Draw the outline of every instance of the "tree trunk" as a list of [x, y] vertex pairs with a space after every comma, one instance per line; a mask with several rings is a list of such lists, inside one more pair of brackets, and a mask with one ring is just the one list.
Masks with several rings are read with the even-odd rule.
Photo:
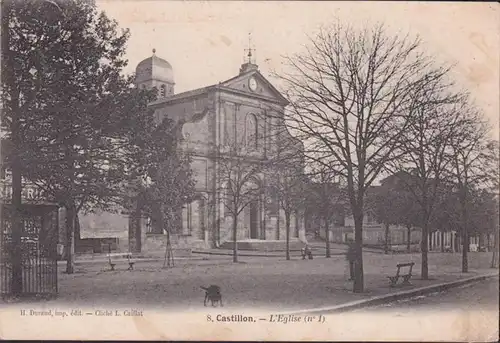
[[66, 207], [66, 263], [67, 261], [66, 268], [66, 274], [74, 274], [74, 231], [76, 219], [76, 213], [74, 205], [70, 205]]
[[290, 260], [290, 213], [289, 211], [285, 211], [285, 216], [286, 234], [286, 260]]
[[469, 236], [466, 227], [464, 227], [463, 237], [462, 242], [462, 272], [464, 273], [468, 273], [468, 252], [470, 244], [469, 243]]
[[428, 226], [428, 222], [426, 219], [422, 228], [421, 250], [422, 259], [421, 270], [421, 279], [424, 280], [428, 280], [428, 245], [429, 239]]
[[468, 271], [468, 254], [470, 245], [469, 242], [469, 237], [468, 228], [465, 195], [462, 201], [462, 230], [463, 228], [462, 237], [462, 273], [467, 273]]
[[78, 245], [78, 243], [81, 239], [81, 235], [80, 226], [79, 217], [78, 213], [76, 213], [75, 218], [75, 235], [74, 233], [75, 241], [75, 245]]
[[139, 209], [136, 209], [131, 215], [131, 221], [130, 219], [131, 226], [129, 229], [129, 238], [134, 238], [133, 239], [134, 244], [131, 248], [129, 243], [129, 250], [130, 252], [139, 253], [142, 251], [142, 236], [141, 217], [141, 213]]
[[389, 224], [386, 223], [385, 226], [385, 230], [384, 247], [384, 253], [387, 254], [389, 253]]
[[411, 226], [407, 226], [407, 251], [410, 252], [411, 250]]
[[[12, 246], [13, 244], [12, 255], [12, 294], [15, 296], [21, 295], [23, 291], [22, 264], [22, 237], [24, 229], [22, 219], [22, 200], [21, 196], [22, 192], [22, 178], [18, 167], [14, 167], [14, 162], [13, 160], [12, 170], [12, 204], [13, 210], [11, 213]], [[17, 161], [18, 157], [12, 159]]]
[[363, 260], [362, 253], [363, 235], [362, 237], [363, 223], [363, 215], [362, 208], [357, 208], [353, 209], [354, 222], [355, 228], [355, 240], [354, 249], [355, 255], [354, 266], [355, 276], [353, 286], [353, 292], [358, 293], [363, 293], [364, 289]]
[[278, 208], [277, 222], [276, 239], [276, 240], [280, 240], [280, 218], [281, 218], [280, 214], [280, 210]]
[[441, 252], [444, 252], [445, 251], [444, 242], [445, 233], [443, 229], [440, 230], [441, 234], [440, 242], [441, 246]]
[[136, 252], [139, 253], [142, 251], [142, 236], [141, 217], [139, 213], [135, 219], [135, 228], [134, 232], [136, 244], [135, 249]]
[[22, 253], [21, 240], [23, 228], [22, 218], [22, 177], [20, 169], [20, 164], [19, 155], [16, 150], [19, 145], [18, 143], [20, 136], [19, 103], [19, 93], [16, 89], [16, 81], [13, 74], [14, 69], [13, 67], [14, 61], [13, 54], [10, 50], [10, 34], [9, 25], [11, 16], [10, 14], [12, 2], [3, 2], [1, 10], [1, 32], [2, 70], [3, 82], [12, 90], [11, 99], [6, 100], [10, 103], [11, 117], [11, 131], [12, 151], [11, 155], [12, 191], [11, 199], [12, 211], [10, 214], [12, 241], [11, 253], [12, 265], [12, 280], [11, 289], [14, 296], [20, 296], [23, 289], [22, 266]]
[[326, 247], [326, 258], [330, 258], [331, 256], [330, 241], [330, 237], [329, 222], [327, 218], [326, 217], [324, 221], [325, 223], [325, 229]]
[[237, 215], [233, 215], [233, 225], [232, 229], [233, 233], [233, 262], [236, 263], [238, 262], [238, 258], [237, 241], [237, 219], [238, 219]]
[[168, 267], [174, 267], [174, 260], [173, 251], [171, 246], [171, 242], [170, 227], [164, 231], [166, 231], [167, 240], [166, 238], [166, 246], [164, 260], [163, 268]]
[[493, 244], [494, 244], [492, 251], [493, 251], [492, 256], [491, 264], [490, 267], [493, 268], [498, 268], [499, 264], [498, 265], [499, 257], [499, 237], [498, 232], [496, 229], [493, 234], [494, 236], [493, 240], [494, 240]]

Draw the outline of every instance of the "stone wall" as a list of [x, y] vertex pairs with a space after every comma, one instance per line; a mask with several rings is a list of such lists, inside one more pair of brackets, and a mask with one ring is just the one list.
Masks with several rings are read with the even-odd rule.
[[[198, 240], [188, 236], [171, 235], [171, 244], [174, 256], [181, 257], [190, 256], [192, 249], [201, 248], [206, 248], [207, 246], [204, 240]], [[143, 242], [142, 249], [142, 255], [147, 256], [154, 256], [156, 257], [165, 255], [166, 248], [167, 242], [167, 235], [163, 234], [147, 234]]]

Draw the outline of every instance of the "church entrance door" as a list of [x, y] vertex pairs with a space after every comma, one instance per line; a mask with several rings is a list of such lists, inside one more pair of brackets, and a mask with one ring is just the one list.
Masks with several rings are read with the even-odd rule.
[[252, 201], [250, 204], [250, 238], [253, 239], [257, 239], [258, 237], [258, 201]]

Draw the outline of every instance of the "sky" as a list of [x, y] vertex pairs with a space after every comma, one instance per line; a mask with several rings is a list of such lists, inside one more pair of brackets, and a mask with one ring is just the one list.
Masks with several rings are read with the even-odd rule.
[[177, 93], [217, 83], [235, 76], [244, 60], [250, 37], [260, 71], [273, 83], [278, 82], [269, 75], [272, 70], [280, 72], [282, 68], [283, 56], [300, 53], [309, 39], [320, 27], [336, 20], [358, 27], [383, 23], [389, 33], [419, 35], [423, 42], [422, 49], [436, 58], [438, 62], [455, 64], [453, 76], [459, 85], [470, 92], [491, 123], [494, 137], [498, 139], [499, 128], [500, 5], [496, 3], [440, 2], [390, 2], [374, 1], [366, 2], [342, 1], [338, 2], [316, 1], [311, 2], [291, 1], [196, 1], [98, 0], [96, 4], [123, 28], [129, 28], [131, 33], [127, 48], [128, 65], [125, 72], [132, 73], [139, 62], [152, 55], [152, 49], [156, 49], [156, 55], [169, 61], [173, 68]]

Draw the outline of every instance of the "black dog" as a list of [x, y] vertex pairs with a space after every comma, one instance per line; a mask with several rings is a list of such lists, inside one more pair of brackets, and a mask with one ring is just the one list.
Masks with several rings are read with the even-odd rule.
[[221, 291], [220, 287], [215, 285], [210, 285], [209, 287], [205, 287], [201, 286], [202, 289], [205, 290], [204, 306], [206, 306], [206, 303], [208, 299], [212, 304], [212, 306], [215, 306], [215, 303], [219, 302], [221, 307], [223, 306], [222, 302], [222, 298]]

